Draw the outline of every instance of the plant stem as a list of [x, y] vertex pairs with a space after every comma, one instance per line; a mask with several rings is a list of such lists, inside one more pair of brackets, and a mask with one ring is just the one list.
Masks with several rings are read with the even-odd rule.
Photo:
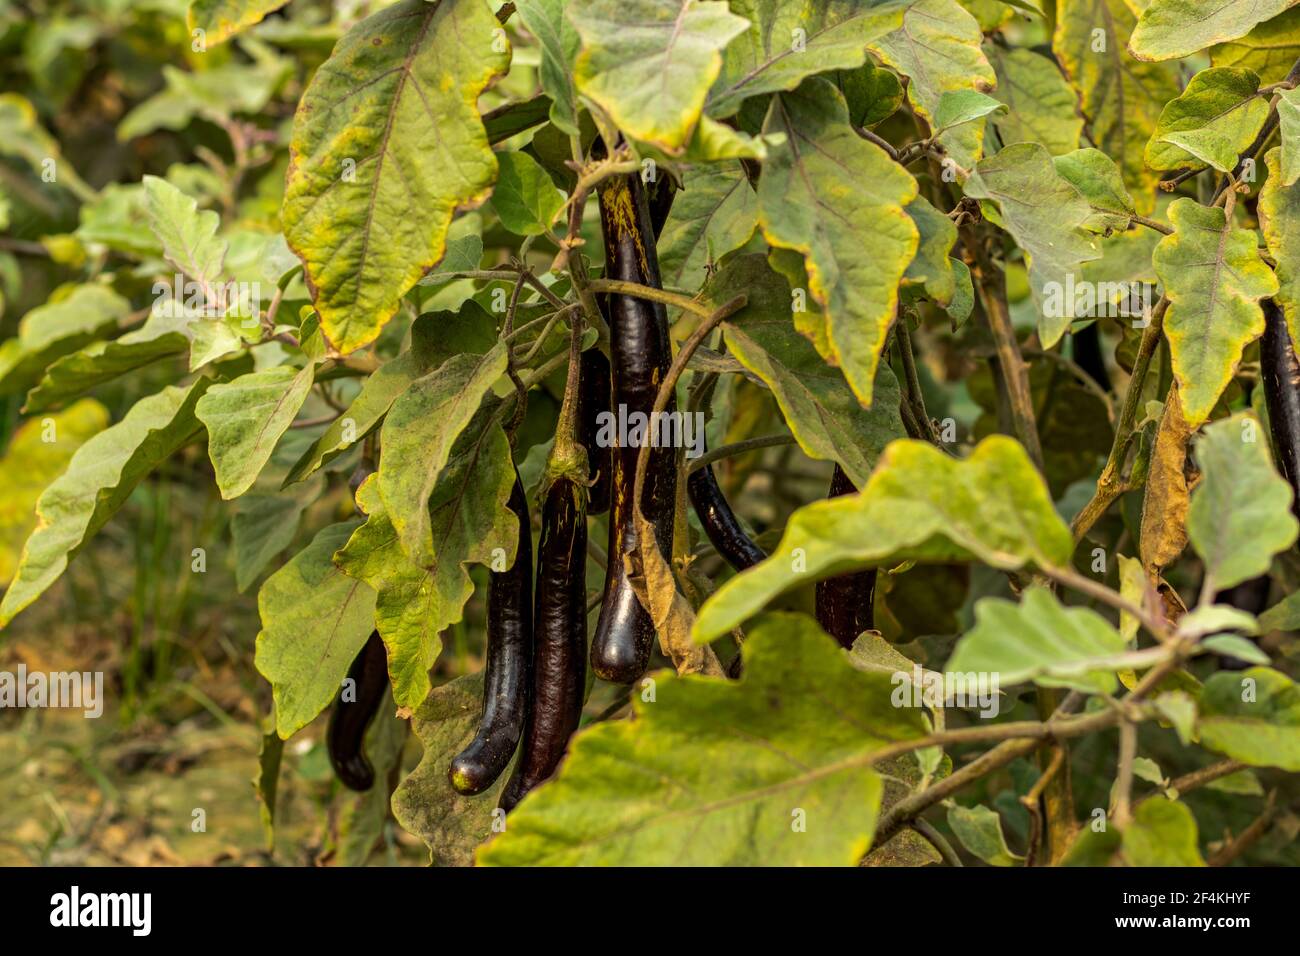
[[591, 291], [627, 295], [658, 302], [688, 311], [703, 319], [710, 319], [714, 313], [708, 307], [700, 302], [685, 296], [633, 282], [609, 279], [595, 279], [589, 281], [588, 287]]
[[1097, 488], [1092, 498], [1081, 510], [1072, 523], [1072, 530], [1076, 545], [1116, 499], [1126, 490], [1126, 483], [1121, 473], [1130, 441], [1134, 434], [1134, 424], [1145, 378], [1161, 335], [1164, 315], [1168, 307], [1168, 300], [1163, 296], [1153, 311], [1140, 343], [1130, 380], [1126, 389], [1110, 454], [1097, 483]]
[[1040, 473], [1045, 469], [1028, 376], [1028, 367], [1022, 357], [1006, 299], [1005, 278], [1002, 270], [986, 252], [978, 234], [973, 228], [964, 228], [964, 244], [977, 262], [973, 274], [988, 327], [993, 337], [1004, 393], [1014, 432]]
[[1119, 730], [1119, 752], [1116, 782], [1116, 796], [1114, 819], [1116, 826], [1122, 829], [1131, 821], [1131, 794], [1137, 746], [1137, 729], [1134, 723], [1126, 720], [1121, 722]]
[[922, 433], [922, 437], [934, 444], [940, 444], [925, 406], [908, 325], [906, 317], [900, 314], [895, 323], [895, 337], [904, 371], [906, 394], [904, 401], [910, 403], [913, 415]]
[[764, 448], [795, 444], [795, 438], [788, 434], [775, 434], [751, 438], [720, 446], [707, 452], [690, 462], [686, 469], [686, 474], [689, 475], [721, 459]]
[[912, 824], [913, 828], [936, 849], [947, 864], [952, 867], [960, 867], [964, 866], [959, 856], [951, 844], [934, 826], [924, 819], [917, 819]]

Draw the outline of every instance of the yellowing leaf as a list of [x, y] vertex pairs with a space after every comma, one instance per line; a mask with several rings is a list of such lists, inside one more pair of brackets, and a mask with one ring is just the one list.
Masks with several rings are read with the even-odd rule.
[[1121, 634], [1097, 612], [1084, 607], [1066, 608], [1044, 587], [1031, 587], [1024, 592], [1020, 604], [997, 598], [983, 598], [975, 603], [976, 626], [959, 640], [944, 670], [955, 673], [996, 673], [1001, 687], [1032, 681], [1039, 686], [1072, 688], [1091, 693], [1114, 693], [1118, 687], [1114, 672], [1130, 665], [1125, 656], [1129, 649]]
[[705, 291], [705, 300], [717, 308], [744, 291], [748, 304], [724, 324], [728, 350], [771, 389], [781, 412], [801, 448], [812, 458], [839, 462], [856, 486], [864, 484], [887, 443], [905, 436], [899, 413], [899, 389], [893, 372], [886, 364], [879, 369], [873, 391], [877, 398], [870, 409], [864, 409], [848, 389], [839, 370], [827, 365], [809, 342], [799, 334], [790, 321], [790, 289], [782, 277], [770, 268], [762, 255], [737, 256], [727, 264]]
[[1054, 509], [1047, 488], [1021, 445], [1009, 438], [995, 435], [982, 440], [966, 460], [954, 459], [929, 444], [909, 439], [891, 443], [861, 493], [813, 503], [798, 510], [789, 520], [781, 541], [767, 560], [727, 581], [701, 608], [694, 631], [696, 641], [710, 641], [738, 625], [772, 599], [795, 588], [845, 572], [905, 561], [948, 562], [976, 559], [994, 567], [1009, 570], [1032, 564], [1042, 567], [1064, 567], [1074, 547], [1069, 531]]
[[785, 133], [786, 143], [771, 150], [759, 182], [759, 224], [770, 245], [800, 252], [806, 265], [810, 298], [824, 309], [827, 348], [862, 405], [870, 405], [876, 369], [897, 305], [899, 284], [918, 247], [918, 230], [904, 208], [918, 194], [915, 180], [879, 148], [859, 138], [847, 123], [847, 108], [841, 94], [825, 80], [816, 78], [806, 81], [797, 91], [774, 96], [764, 131]]
[[1075, 93], [1053, 60], [1029, 49], [1004, 47], [998, 44], [988, 44], [989, 56], [996, 75], [997, 85], [993, 95], [1008, 106], [1007, 114], [992, 119], [1004, 146], [1020, 142], [1039, 142], [1055, 156], [1078, 148], [1083, 123], [1078, 113]]
[[893, 681], [886, 673], [857, 671], [836, 644], [805, 615], [773, 614], [758, 622], [744, 646], [745, 670], [740, 682], [697, 676], [657, 676], [656, 702], [635, 701], [636, 720], [601, 723], [576, 735], [557, 776], [533, 792], [510, 814], [505, 832], [478, 853], [479, 862], [491, 865], [855, 865], [870, 845], [881, 800], [882, 780], [870, 767], [872, 753], [888, 743], [923, 736], [928, 726], [922, 710], [892, 704]]
[[474, 849], [492, 836], [494, 824], [498, 822], [497, 799], [512, 775], [509, 767], [486, 792], [472, 797], [461, 795], [451, 787], [447, 772], [451, 759], [471, 741], [476, 733], [483, 708], [483, 672], [479, 672], [456, 679], [433, 690], [415, 713], [411, 725], [424, 750], [418, 766], [400, 783], [392, 798], [392, 812], [403, 828], [421, 838], [428, 847], [434, 866], [472, 866]]
[[1174, 384], [1169, 391], [1157, 431], [1144, 492], [1140, 529], [1140, 548], [1141, 564], [1153, 580], [1183, 552], [1188, 540], [1187, 517], [1190, 500], [1185, 472], [1189, 441], [1196, 430], [1187, 423], [1179, 396], [1179, 388]]
[[108, 411], [95, 400], [87, 399], [45, 419], [29, 419], [16, 429], [0, 461], [0, 474], [5, 475], [0, 490], [0, 585], [8, 583], [17, 568], [23, 544], [37, 524], [36, 508], [39, 497], [46, 487], [61, 474], [76, 450], [88, 439], [108, 426]]
[[749, 20], [748, 29], [727, 46], [722, 71], [708, 97], [706, 109], [711, 116], [726, 117], [736, 113], [746, 98], [772, 92], [795, 90], [806, 77], [824, 71], [853, 69], [866, 63], [866, 44], [901, 26], [904, 11], [913, 0], [819, 0], [815, 3], [774, 3], [769, 0], [730, 0], [732, 12]]
[[458, 437], [474, 417], [491, 385], [505, 373], [507, 362], [506, 345], [499, 343], [485, 355], [464, 352], [449, 359], [437, 369], [412, 383], [390, 408], [381, 432], [382, 454], [379, 475], [379, 487], [387, 514], [398, 534], [403, 549], [419, 566], [430, 567], [435, 558], [437, 543], [432, 537], [429, 500]]
[[1040, 306], [1039, 331], [1044, 347], [1052, 347], [1069, 327], [1073, 311], [1072, 304], [1061, 299], [1071, 273], [1077, 273], [1083, 262], [1101, 257], [1099, 252], [1081, 230], [1093, 214], [1087, 199], [1057, 171], [1045, 146], [1021, 142], [979, 162], [963, 189], [969, 197], [997, 202], [1002, 224], [1024, 251], [1028, 262], [1031, 291]]
[[1296, 4], [1296, 0], [1253, 0], [1225, 3], [1220, 0], [1152, 0], [1141, 12], [1128, 47], [1140, 60], [1164, 60], [1192, 55], [1215, 44], [1245, 36], [1258, 24], [1276, 16]]
[[191, 0], [187, 16], [188, 30], [203, 30], [208, 44], [220, 44], [249, 27], [259, 22], [268, 14], [286, 5], [289, 0]]
[[1252, 143], [1268, 115], [1269, 105], [1266, 97], [1258, 95], [1259, 77], [1249, 70], [1220, 68], [1201, 71], [1193, 77], [1184, 91], [1163, 108], [1145, 152], [1145, 161], [1153, 170], [1202, 169], [1207, 163], [1222, 171], [1231, 170], [1242, 152]]
[[215, 384], [198, 403], [196, 413], [209, 432], [208, 452], [215, 471], [218, 486], [224, 499], [236, 498], [250, 488], [271, 456], [277, 442], [293, 421], [311, 389], [314, 379], [314, 364], [309, 363], [302, 369], [280, 366], [245, 374], [231, 382]]
[[379, 495], [379, 477], [372, 477], [358, 490], [358, 501], [368, 518], [336, 553], [334, 561], [347, 575], [364, 581], [377, 592], [374, 622], [388, 650], [388, 667], [397, 706], [415, 710], [430, 691], [429, 673], [442, 647], [442, 632], [462, 619], [463, 608], [474, 590], [466, 565], [473, 562], [488, 565], [498, 549], [513, 561], [518, 534], [518, 522], [506, 507], [514, 480], [509, 444], [499, 424], [489, 422], [486, 409], [455, 445], [447, 465], [440, 472], [429, 509], [435, 551], [432, 566], [426, 569], [412, 562], [402, 548], [392, 522]]
[[1134, 59], [1124, 47], [1136, 20], [1123, 0], [1059, 0], [1056, 32], [1052, 39], [1053, 50], [1080, 97], [1080, 103], [1093, 144], [1117, 162], [1134, 197], [1138, 212], [1149, 216], [1155, 205], [1154, 188], [1159, 175], [1147, 169], [1143, 160], [1145, 147], [1164, 105], [1180, 93], [1181, 83], [1176, 64], [1147, 64]]
[[1235, 67], [1254, 70], [1264, 83], [1280, 82], [1300, 57], [1300, 9], [1293, 7], [1284, 13], [1260, 23], [1246, 36], [1217, 45], [1210, 49], [1211, 64], [1215, 67]]
[[1295, 240], [1300, 234], [1300, 186], [1283, 186], [1282, 149], [1276, 146], [1265, 154], [1267, 177], [1259, 193], [1258, 208], [1259, 222], [1267, 248], [1275, 263], [1274, 269], [1279, 289], [1273, 300], [1283, 309], [1288, 330], [1293, 344], [1300, 342], [1300, 243]]
[[345, 542], [358, 522], [352, 521], [327, 526], [303, 549], [264, 582], [257, 597], [262, 629], [256, 638], [255, 664], [259, 672], [272, 684], [277, 733], [285, 740], [316, 718], [340, 692], [349, 667], [374, 628], [375, 593], [366, 583], [347, 577], [331, 561], [333, 553]]
[[674, 154], [684, 150], [700, 117], [708, 91], [722, 68], [722, 49], [749, 24], [729, 11], [726, 3], [718, 0], [590, 0], [569, 6], [568, 13], [583, 42], [573, 73], [579, 91], [602, 108], [624, 133]]
[[49, 588], [90, 538], [104, 526], [138, 484], [155, 467], [202, 432], [193, 408], [209, 383], [202, 379], [185, 388], [170, 387], [138, 401], [121, 421], [88, 439], [74, 454], [65, 472], [44, 490], [37, 505], [38, 524], [24, 547], [22, 559], [11, 585], [0, 602], [0, 629]]
[[325, 333], [341, 352], [350, 352], [373, 341], [398, 308], [399, 301], [424, 272], [443, 258], [450, 219], [457, 209], [477, 207], [487, 199], [498, 169], [475, 105], [481, 92], [508, 68], [509, 48], [484, 0], [403, 0], [358, 23], [340, 40], [329, 60], [318, 69], [296, 112], [282, 216], [287, 241], [302, 260]]
[[1263, 332], [1264, 320], [1258, 300], [1278, 292], [1278, 280], [1258, 255], [1255, 232], [1233, 227], [1220, 207], [1203, 207], [1191, 198], [1179, 198], [1167, 210], [1175, 232], [1161, 240], [1153, 254], [1154, 265], [1170, 302], [1164, 324], [1187, 421], [1192, 427], [1204, 422], [1233, 375], [1246, 346]]
[[[962, 90], [991, 91], [997, 83], [996, 75], [980, 45], [982, 37], [978, 21], [955, 0], [919, 0], [909, 6], [898, 29], [871, 44], [870, 48], [887, 64], [909, 78], [907, 97], [917, 112], [936, 128], [940, 101], [945, 92]], [[982, 119], [957, 128], [941, 138], [958, 165], [969, 166], [977, 160], [982, 150], [984, 123]]]

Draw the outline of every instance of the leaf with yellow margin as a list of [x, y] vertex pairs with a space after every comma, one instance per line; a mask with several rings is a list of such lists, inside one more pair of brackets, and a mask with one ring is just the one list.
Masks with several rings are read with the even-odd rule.
[[287, 241], [304, 263], [305, 274], [326, 335], [341, 353], [351, 352], [371, 342], [397, 310], [402, 296], [445, 255], [447, 230], [455, 211], [479, 206], [489, 197], [498, 166], [476, 107], [478, 96], [509, 67], [509, 46], [484, 0], [403, 0], [358, 23], [341, 40], [313, 77], [295, 117], [282, 217]]
[[1170, 303], [1163, 325], [1187, 421], [1193, 427], [1204, 422], [1233, 376], [1246, 346], [1262, 334], [1265, 322], [1259, 300], [1278, 292], [1278, 279], [1259, 256], [1255, 231], [1235, 228], [1220, 207], [1204, 207], [1191, 198], [1181, 198], [1169, 205], [1168, 214], [1175, 231], [1161, 240], [1153, 252], [1153, 262]]
[[795, 92], [774, 96], [765, 124], [765, 132], [786, 134], [785, 143], [770, 150], [758, 187], [759, 225], [771, 246], [796, 250], [805, 258], [810, 297], [824, 309], [828, 347], [862, 405], [870, 406], [877, 364], [897, 307], [899, 285], [919, 246], [919, 231], [904, 207], [917, 196], [917, 182], [881, 149], [857, 136], [848, 122], [847, 106], [841, 93], [826, 80], [814, 77], [804, 82]]

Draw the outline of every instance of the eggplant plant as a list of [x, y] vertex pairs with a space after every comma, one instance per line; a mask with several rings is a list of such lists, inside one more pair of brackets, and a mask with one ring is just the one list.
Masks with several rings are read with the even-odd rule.
[[[255, 601], [261, 629], [239, 645], [263, 682], [266, 732], [257, 786], [271, 827], [285, 742], [324, 736], [345, 799], [379, 831], [390, 814], [442, 865], [1180, 865], [1300, 862], [1300, 643], [1300, 363], [1300, 6], [1215, 0], [409, 0], [362, 2], [192, 0], [184, 19], [162, 3], [107, 17], [96, 3], [68, 3], [81, 26], [72, 74], [38, 80], [32, 4], [0, 4], [0, 402], [1, 628], [21, 633], [35, 606], [71, 602], [78, 557], [131, 523], [141, 493], [167, 476], [223, 516], [195, 551], [235, 575], [222, 605]], [[164, 52], [150, 77], [124, 61], [123, 35]], [[85, 117], [110, 130], [97, 146]]]

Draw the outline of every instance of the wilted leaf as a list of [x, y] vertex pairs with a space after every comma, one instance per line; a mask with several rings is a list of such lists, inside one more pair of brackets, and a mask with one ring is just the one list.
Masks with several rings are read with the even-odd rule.
[[824, 71], [853, 69], [866, 63], [866, 44], [901, 26], [904, 11], [912, 0], [820, 0], [816, 4], [773, 3], [762, 0], [730, 0], [732, 12], [749, 20], [748, 29], [727, 45], [722, 72], [708, 96], [706, 111], [714, 117], [728, 117], [738, 110], [746, 98], [772, 92], [795, 90], [806, 77]]
[[21, 562], [0, 606], [0, 628], [49, 588], [90, 538], [104, 526], [139, 483], [156, 466], [198, 436], [203, 430], [193, 411], [209, 382], [201, 379], [186, 387], [170, 387], [138, 401], [121, 421], [88, 439], [73, 455], [65, 472], [42, 493], [37, 506], [38, 524], [25, 546]]
[[1141, 60], [1164, 60], [1194, 54], [1215, 44], [1245, 36], [1258, 24], [1279, 14], [1295, 4], [1297, 0], [1252, 0], [1248, 2], [1223, 3], [1219, 0], [1152, 0], [1142, 11], [1129, 42], [1129, 50]]
[[1203, 688], [1199, 703], [1200, 715], [1196, 726], [1203, 745], [1252, 766], [1270, 766], [1293, 772], [1300, 769], [1300, 688], [1289, 678], [1275, 670], [1261, 667], [1236, 672], [1222, 671], [1211, 676]]
[[1028, 261], [1031, 291], [1040, 308], [1039, 333], [1045, 349], [1056, 344], [1069, 326], [1073, 311], [1071, 302], [1062, 309], [1049, 307], [1048, 299], [1053, 296], [1059, 301], [1069, 275], [1076, 274], [1084, 261], [1097, 259], [1101, 254], [1080, 231], [1093, 215], [1090, 205], [1077, 189], [1058, 172], [1045, 146], [1022, 142], [981, 161], [963, 187], [969, 197], [997, 202], [1002, 224], [1022, 248]]
[[635, 700], [636, 720], [598, 724], [576, 735], [558, 775], [526, 798], [510, 816], [506, 831], [478, 853], [485, 864], [725, 865], [854, 865], [869, 848], [881, 797], [881, 780], [869, 767], [872, 752], [890, 742], [915, 738], [928, 732], [922, 711], [892, 706], [892, 680], [884, 674], [859, 672], [809, 617], [785, 614], [768, 616], [756, 625], [744, 646], [744, 677], [738, 682], [695, 676], [658, 676], [654, 704]]
[[1246, 346], [1264, 331], [1264, 319], [1258, 300], [1278, 292], [1278, 281], [1259, 255], [1254, 231], [1235, 228], [1219, 207], [1204, 207], [1191, 198], [1175, 199], [1168, 211], [1175, 232], [1161, 240], [1153, 253], [1154, 264], [1170, 303], [1163, 325], [1187, 420], [1193, 426], [1203, 423], [1234, 374]]
[[810, 504], [792, 514], [781, 541], [769, 559], [727, 581], [701, 608], [694, 633], [697, 641], [711, 640], [740, 624], [775, 596], [833, 575], [903, 560], [946, 562], [975, 559], [1006, 571], [1030, 564], [1046, 567], [1064, 566], [1073, 550], [1071, 534], [1054, 509], [1046, 487], [1020, 443], [1004, 436], [990, 436], [978, 444], [967, 460], [956, 460], [923, 441], [901, 440], [890, 444], [861, 493]]
[[1187, 519], [1190, 500], [1185, 471], [1189, 442], [1196, 429], [1188, 424], [1182, 408], [1178, 386], [1170, 387], [1155, 439], [1143, 500], [1139, 543], [1143, 568], [1154, 578], [1183, 552], [1188, 540]]
[[1276, 473], [1258, 421], [1249, 415], [1240, 415], [1206, 426], [1194, 449], [1203, 477], [1192, 495], [1187, 524], [1191, 542], [1205, 563], [1205, 593], [1214, 593], [1267, 572], [1273, 555], [1291, 546], [1296, 541], [1298, 525], [1290, 510], [1293, 495], [1289, 483]]
[[796, 91], [774, 97], [764, 131], [785, 133], [786, 143], [771, 151], [759, 183], [759, 222], [770, 245], [801, 252], [806, 264], [810, 297], [824, 308], [826, 345], [861, 404], [870, 406], [876, 369], [896, 308], [900, 281], [918, 246], [918, 231], [904, 208], [917, 194], [916, 182], [878, 147], [859, 138], [847, 124], [847, 108], [841, 95], [826, 80], [810, 79]]
[[747, 21], [729, 11], [726, 3], [715, 0], [588, 0], [567, 10], [583, 42], [573, 71], [578, 90], [601, 107], [624, 133], [672, 153], [683, 151], [699, 119], [707, 93], [722, 69], [722, 49], [748, 26]]
[[287, 241], [303, 261], [324, 331], [341, 352], [350, 352], [374, 340], [397, 309], [401, 297], [444, 255], [447, 230], [455, 210], [478, 206], [488, 197], [498, 169], [475, 105], [481, 92], [508, 68], [509, 50], [497, 42], [499, 24], [483, 0], [403, 0], [359, 22], [340, 40], [329, 60], [316, 72], [297, 110], [291, 147], [292, 155], [282, 213]]
[[892, 370], [886, 365], [879, 370], [874, 390], [877, 398], [870, 409], [863, 409], [846, 387], [840, 371], [825, 364], [812, 345], [795, 330], [790, 320], [790, 289], [782, 277], [770, 269], [762, 255], [745, 255], [732, 260], [705, 290], [706, 301], [718, 307], [743, 291], [748, 296], [747, 305], [723, 326], [728, 348], [745, 367], [769, 386], [796, 440], [811, 458], [839, 462], [855, 485], [863, 485], [887, 443], [905, 435], [899, 415], [899, 389]]
[[1147, 169], [1143, 160], [1145, 146], [1166, 103], [1178, 95], [1182, 87], [1176, 64], [1147, 64], [1134, 59], [1124, 46], [1137, 21], [1124, 0], [1059, 0], [1057, 26], [1052, 42], [1054, 52], [1078, 93], [1092, 143], [1117, 162], [1142, 214], [1149, 215], [1155, 205], [1154, 188], [1159, 174]]
[[256, 639], [255, 666], [272, 685], [278, 735], [285, 740], [316, 718], [337, 694], [352, 662], [374, 628], [375, 592], [366, 584], [346, 576], [332, 563], [332, 555], [347, 539], [358, 523], [351, 521], [327, 526], [316, 535], [312, 542], [263, 583], [257, 598], [263, 628]]
[[959, 640], [945, 669], [951, 673], [996, 673], [1001, 685], [1013, 685], [1031, 681], [1043, 687], [1065, 687], [1091, 693], [1114, 693], [1118, 687], [1114, 672], [1132, 664], [1125, 658], [1130, 649], [1121, 635], [1098, 613], [1085, 607], [1064, 608], [1046, 588], [1034, 587], [1025, 590], [1020, 604], [998, 598], [984, 598], [975, 603], [976, 626]]

